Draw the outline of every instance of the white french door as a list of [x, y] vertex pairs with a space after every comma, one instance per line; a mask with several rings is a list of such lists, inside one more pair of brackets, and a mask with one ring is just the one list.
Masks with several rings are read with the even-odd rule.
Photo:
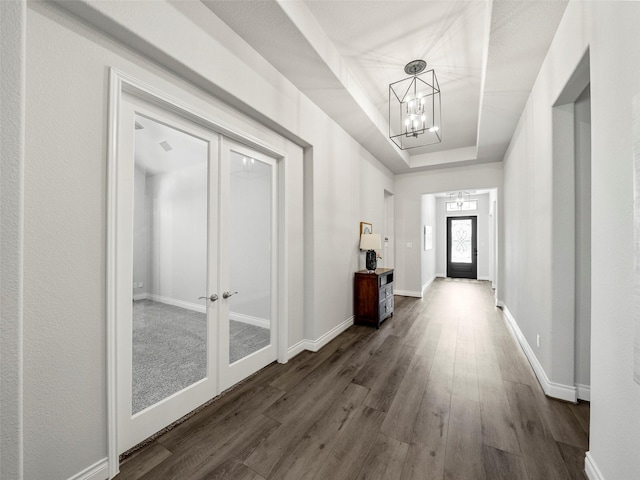
[[229, 180], [221, 183], [221, 197], [225, 206], [220, 210], [220, 252], [224, 252], [220, 260], [221, 284], [228, 287], [223, 294], [223, 301], [220, 305], [220, 387], [223, 391], [276, 359], [277, 317], [277, 299], [276, 295], [277, 275], [277, 195], [276, 172], [277, 164], [274, 159], [223, 137], [221, 153], [221, 177]]
[[124, 93], [120, 106], [118, 138], [116, 241], [117, 451], [122, 453], [196, 408], [226, 389], [276, 359], [277, 299], [277, 233], [276, 160], [231, 141], [197, 123], [133, 96]]

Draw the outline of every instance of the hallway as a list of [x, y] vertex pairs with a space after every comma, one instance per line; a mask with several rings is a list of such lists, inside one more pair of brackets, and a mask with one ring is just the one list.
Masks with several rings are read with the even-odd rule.
[[493, 307], [493, 293], [488, 282], [439, 279], [433, 282], [423, 299], [396, 297], [396, 313], [377, 330], [355, 325], [317, 353], [303, 352], [285, 365], [273, 364], [124, 460], [118, 479], [334, 479], [449, 479], [453, 480], [504, 479], [584, 479], [584, 453], [588, 449], [589, 403], [573, 405], [546, 398], [499, 309]]

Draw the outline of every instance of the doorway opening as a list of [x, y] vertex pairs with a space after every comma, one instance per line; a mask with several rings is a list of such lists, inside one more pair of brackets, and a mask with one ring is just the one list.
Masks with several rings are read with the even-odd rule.
[[552, 216], [552, 287], [553, 295], [551, 328], [554, 333], [550, 340], [552, 351], [563, 352], [552, 357], [550, 368], [554, 373], [552, 381], [565, 386], [566, 398], [558, 397], [571, 401], [581, 400], [590, 401], [591, 337], [591, 144], [590, 60], [588, 50], [581, 60], [552, 108], [553, 129]]

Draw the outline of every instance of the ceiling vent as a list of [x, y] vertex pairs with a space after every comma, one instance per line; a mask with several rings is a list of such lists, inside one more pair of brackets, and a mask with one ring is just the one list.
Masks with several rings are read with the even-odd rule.
[[163, 141], [158, 144], [165, 150], [166, 153], [174, 149], [172, 147], [167, 141]]

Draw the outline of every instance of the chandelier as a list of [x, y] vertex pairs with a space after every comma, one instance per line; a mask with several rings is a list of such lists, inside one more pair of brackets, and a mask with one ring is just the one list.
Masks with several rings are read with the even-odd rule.
[[[458, 209], [462, 208], [465, 202], [469, 202], [470, 200], [470, 193], [465, 191], [458, 191], [457, 195], [455, 199]], [[450, 196], [450, 200], [453, 200], [454, 195], [456, 195], [455, 193], [450, 193], [449, 196]], [[465, 201], [465, 197], [466, 195], [466, 199]]]
[[424, 60], [416, 60], [409, 62], [403, 70], [411, 77], [389, 84], [389, 138], [402, 150], [438, 143], [442, 141], [440, 128], [441, 120], [440, 89], [435, 73], [433, 69], [424, 72], [427, 65]]

